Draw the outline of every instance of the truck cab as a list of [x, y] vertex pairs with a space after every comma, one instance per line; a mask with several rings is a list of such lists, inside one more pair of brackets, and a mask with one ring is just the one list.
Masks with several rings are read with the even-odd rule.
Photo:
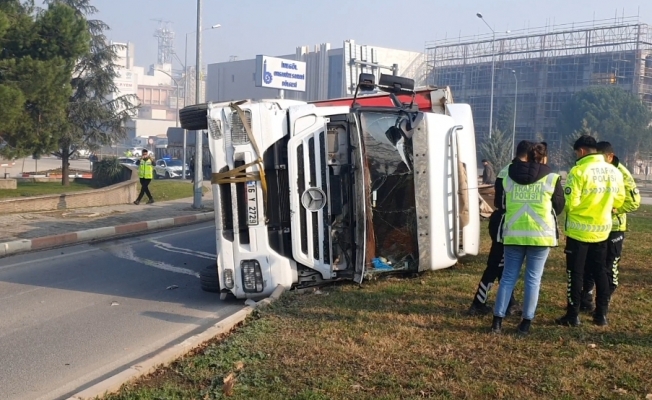
[[479, 253], [479, 217], [474, 126], [470, 107], [465, 104], [447, 104], [440, 113], [419, 111], [419, 107], [399, 99], [415, 98], [414, 83], [406, 78], [383, 75], [377, 85], [372, 75], [362, 74], [358, 90], [379, 89], [389, 93], [390, 105], [362, 105], [364, 97], [349, 99], [350, 104], [317, 104], [277, 99], [191, 106], [180, 113], [184, 129], [207, 129], [213, 170], [213, 188], [218, 258], [212, 273], [217, 273], [219, 287], [214, 290], [240, 298], [256, 298], [268, 296], [278, 284], [289, 288], [303, 288], [340, 280], [351, 280], [359, 283], [369, 276], [386, 273], [419, 272], [450, 267], [463, 255]]

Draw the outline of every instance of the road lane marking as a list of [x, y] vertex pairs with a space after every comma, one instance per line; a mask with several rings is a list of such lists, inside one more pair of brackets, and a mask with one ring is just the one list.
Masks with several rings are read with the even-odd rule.
[[201, 258], [212, 260], [216, 260], [216, 255], [205, 252], [188, 249], [184, 248], [176, 247], [168, 243], [158, 241], [154, 239], [149, 239], [150, 242], [154, 243], [155, 247], [162, 250], [181, 254], [195, 256]]
[[[48, 255], [41, 258], [0, 266], [0, 271], [26, 265], [33, 265], [42, 262], [55, 260], [67, 257], [79, 255], [92, 252], [105, 250], [101, 247], [94, 247], [92, 248], [56, 255]], [[159, 239], [182, 234], [194, 232], [210, 228], [214, 228], [214, 226], [210, 225], [208, 226], [185, 230], [178, 232], [173, 232], [156, 236], [152, 239]], [[142, 239], [131, 239], [129, 243], [139, 243], [150, 240], [147, 237]], [[78, 246], [84, 243], [80, 243], [78, 244], [74, 244], [66, 247]], [[115, 239], [110, 241], [121, 241], [120, 237]], [[40, 251], [53, 251], [45, 249]], [[23, 256], [29, 254], [24, 252]], [[214, 255], [212, 259], [215, 259]]]
[[119, 258], [135, 262], [152, 267], [170, 272], [185, 274], [199, 278], [199, 273], [189, 269], [174, 266], [161, 261], [152, 260], [136, 256], [132, 246], [121, 246], [119, 247], [114, 247], [107, 249], [109, 253]]

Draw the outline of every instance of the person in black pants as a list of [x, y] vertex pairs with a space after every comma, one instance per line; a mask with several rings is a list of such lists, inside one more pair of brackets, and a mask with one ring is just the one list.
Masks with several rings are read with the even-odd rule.
[[[489, 291], [493, 286], [495, 281], [501, 279], [504, 265], [504, 247], [502, 243], [498, 241], [499, 228], [504, 211], [504, 201], [503, 196], [504, 192], [503, 183], [503, 178], [506, 176], [509, 165], [500, 171], [495, 182], [495, 191], [494, 206], [496, 209], [491, 215], [489, 221], [489, 232], [492, 242], [485, 270], [479, 283], [471, 305], [469, 309], [469, 315], [487, 315], [492, 313], [493, 309], [486, 304]], [[527, 141], [520, 141], [516, 150], [516, 157], [511, 163], [522, 162], [527, 162], [529, 153], [534, 143]], [[512, 292], [507, 312], [508, 315], [514, 315], [519, 308]]]
[[153, 157], [151, 157], [146, 149], [144, 149], [140, 160], [138, 164], [139, 168], [139, 176], [140, 180], [141, 188], [139, 195], [134, 204], [138, 205], [142, 199], [145, 194], [149, 198], [147, 204], [153, 204], [154, 202], [153, 196], [151, 194], [148, 187], [153, 177], [154, 172], [153, 165], [154, 162]]

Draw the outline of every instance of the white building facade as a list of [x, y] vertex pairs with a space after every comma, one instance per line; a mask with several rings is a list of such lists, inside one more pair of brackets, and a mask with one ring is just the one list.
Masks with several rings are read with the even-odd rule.
[[[295, 53], [278, 57], [290, 60], [306, 62], [306, 92], [294, 92], [285, 89], [284, 98], [307, 101], [321, 100], [352, 96], [360, 73], [374, 73], [378, 79], [381, 73], [388, 74], [395, 73], [399, 75], [414, 79], [417, 86], [424, 86], [426, 82], [426, 58], [423, 53], [356, 44], [353, 40], [345, 40], [341, 48], [332, 49], [329, 43], [318, 45], [311, 52], [308, 46], [297, 47]], [[275, 89], [256, 87], [256, 59], [251, 59], [209, 64], [207, 69], [206, 100], [214, 102], [248, 99], [277, 98], [280, 92]]]

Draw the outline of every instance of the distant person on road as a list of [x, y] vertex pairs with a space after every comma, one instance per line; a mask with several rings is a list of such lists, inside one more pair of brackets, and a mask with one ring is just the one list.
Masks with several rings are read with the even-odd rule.
[[191, 183], [194, 183], [194, 179], [195, 163], [195, 157], [196, 156], [192, 155], [189, 162], [189, 167], [191, 179]]
[[127, 150], [125, 153], [125, 156], [127, 157], [131, 157], [133, 156], [133, 152], [132, 154], [131, 150]]
[[585, 273], [591, 273], [596, 287], [596, 306], [592, 321], [599, 326], [606, 326], [609, 303], [609, 284], [606, 271], [607, 243], [612, 227], [612, 210], [622, 207], [626, 198], [622, 173], [615, 167], [607, 162], [602, 154], [598, 154], [596, 139], [589, 135], [583, 135], [575, 141], [574, 148], [577, 158], [575, 166], [569, 171], [564, 190], [566, 200], [564, 229], [566, 236], [566, 245], [565, 249], [567, 269], [567, 301], [566, 314], [555, 321], [558, 325], [580, 326], [579, 314]]
[[536, 143], [528, 154], [528, 162], [517, 162], [509, 166], [508, 175], [502, 181], [504, 189], [503, 204], [505, 211], [499, 230], [499, 240], [504, 244], [504, 269], [497, 294], [491, 330], [495, 333], [500, 333], [502, 329], [502, 320], [506, 316], [509, 302], [519, 277], [523, 262], [525, 261], [524, 292], [522, 319], [518, 327], [518, 333], [524, 335], [528, 334], [537, 309], [541, 280], [550, 248], [558, 245], [557, 217], [564, 209], [565, 201], [559, 175], [553, 172], [547, 164], [547, 147], [545, 143]]
[[489, 184], [493, 185], [495, 183], [496, 179], [496, 175], [494, 171], [493, 166], [487, 159], [483, 159], [482, 162], [484, 166], [483, 172], [482, 179], [483, 184]]
[[[611, 298], [619, 283], [618, 279], [620, 262], [622, 253], [622, 249], [625, 237], [627, 213], [636, 211], [639, 207], [641, 202], [641, 197], [636, 184], [631, 174], [615, 155], [612, 145], [608, 141], [597, 142], [597, 148], [598, 152], [604, 155], [605, 161], [616, 167], [623, 177], [626, 198], [622, 207], [612, 209], [612, 228], [607, 243], [606, 271], [609, 283], [609, 298]], [[585, 274], [580, 310], [590, 312], [594, 311], [593, 296], [594, 281], [590, 272], [586, 271]]]
[[150, 156], [148, 150], [144, 149], [143, 148], [141, 157], [139, 161], [139, 176], [141, 185], [141, 189], [139, 195], [134, 204], [138, 205], [142, 199], [145, 194], [149, 198], [147, 204], [151, 204], [155, 202], [148, 188], [151, 181], [153, 177], [153, 167], [154, 161], [152, 156]]
[[[468, 311], [470, 315], [487, 315], [492, 312], [492, 308], [486, 304], [488, 299], [488, 295], [496, 280], [500, 280], [502, 276], [504, 264], [504, 247], [502, 243], [498, 241], [498, 234], [500, 222], [504, 214], [503, 183], [503, 179], [507, 177], [509, 166], [516, 163], [526, 163], [528, 160], [528, 155], [534, 143], [523, 140], [517, 145], [516, 156], [509, 165], [502, 169], [499, 173], [495, 183], [495, 194], [494, 203], [495, 211], [490, 215], [488, 228], [490, 236], [492, 242], [485, 269], [478, 286], [471, 305]], [[517, 311], [518, 306], [512, 294], [507, 313], [511, 315]]]

